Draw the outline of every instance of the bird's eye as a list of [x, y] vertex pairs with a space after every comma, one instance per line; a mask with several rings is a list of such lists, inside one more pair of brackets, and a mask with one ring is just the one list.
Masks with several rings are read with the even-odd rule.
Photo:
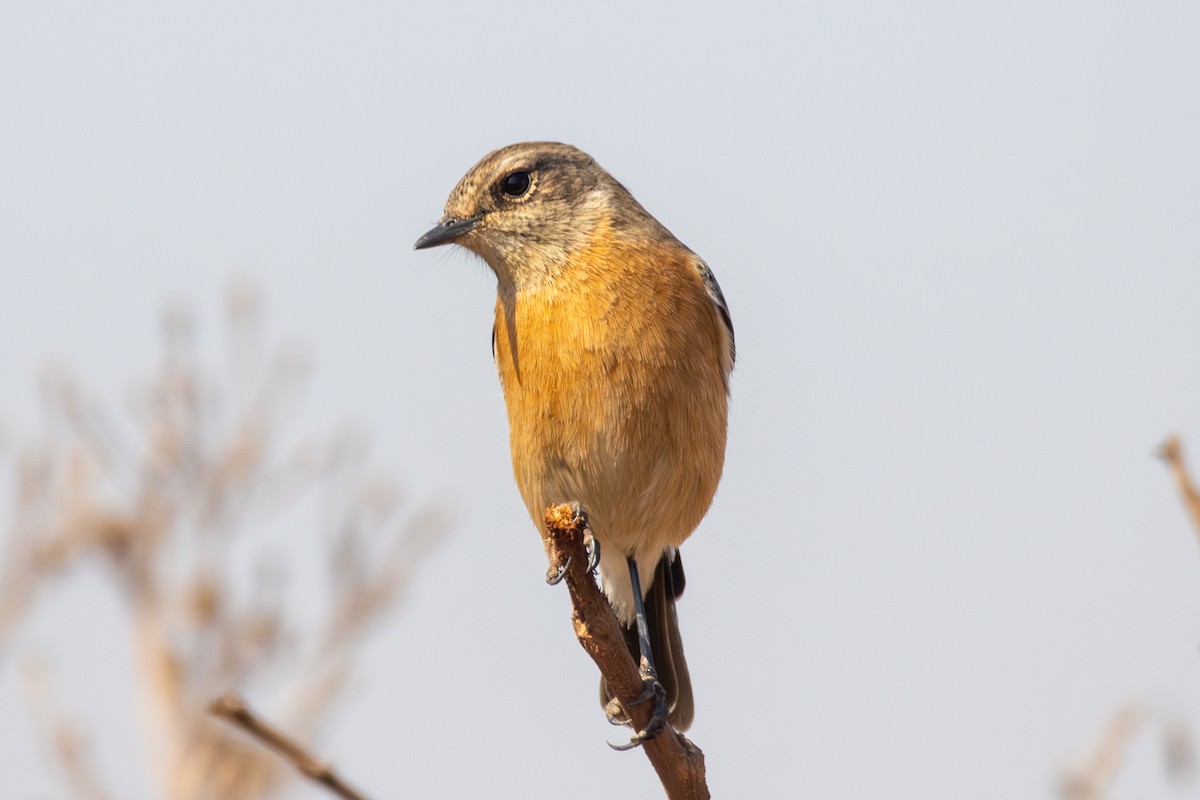
[[523, 196], [529, 191], [531, 184], [531, 177], [529, 171], [514, 171], [501, 179], [500, 186], [502, 191], [505, 195], [515, 198]]

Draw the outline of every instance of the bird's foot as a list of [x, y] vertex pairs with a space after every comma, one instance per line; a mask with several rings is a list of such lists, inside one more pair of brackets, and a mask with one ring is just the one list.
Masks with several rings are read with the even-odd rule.
[[571, 563], [571, 557], [568, 556], [565, 562], [560, 565], [552, 565], [547, 569], [546, 578], [547, 584], [553, 586], [559, 584], [566, 575]]
[[605, 706], [604, 711], [607, 719], [609, 723], [615, 726], [627, 726], [631, 725], [631, 719], [624, 707], [617, 698], [613, 697]]
[[[629, 742], [619, 745], [608, 743], [613, 750], [622, 751], [633, 749], [658, 736], [667, 726], [667, 711], [665, 690], [652, 671], [648, 671], [643, 667], [642, 674], [643, 690], [640, 696], [629, 705], [634, 706], [653, 701], [653, 707], [650, 718], [643, 729], [636, 732]], [[614, 699], [604, 709], [611, 724], [629, 724], [631, 718], [620, 703]]]
[[[584, 544], [587, 555], [587, 573], [594, 575], [600, 561], [600, 543], [591, 530], [589, 520], [586, 512], [578, 502], [573, 502], [571, 505], [573, 512], [584, 528]], [[560, 565], [553, 565], [547, 569], [546, 582], [550, 585], [556, 585], [563, 580], [571, 564], [571, 557], [568, 556], [565, 562]]]

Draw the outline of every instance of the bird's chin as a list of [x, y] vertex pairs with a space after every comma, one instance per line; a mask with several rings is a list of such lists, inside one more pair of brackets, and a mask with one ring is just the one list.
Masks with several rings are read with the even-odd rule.
[[490, 237], [475, 234], [464, 238], [456, 243], [480, 257], [496, 275], [501, 282], [511, 282], [513, 270], [514, 254]]
[[567, 261], [567, 252], [561, 248], [546, 245], [523, 236], [506, 231], [480, 226], [456, 238], [453, 243], [479, 256], [486, 263], [496, 276], [502, 289], [519, 291], [544, 285], [546, 277]]

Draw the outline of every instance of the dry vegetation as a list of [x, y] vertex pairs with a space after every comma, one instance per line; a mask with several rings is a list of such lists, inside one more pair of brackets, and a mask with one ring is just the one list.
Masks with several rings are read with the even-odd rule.
[[[1131, 745], [1138, 736], [1155, 732], [1159, 734], [1168, 777], [1178, 781], [1190, 779], [1195, 769], [1195, 749], [1190, 727], [1166, 711], [1152, 709], [1140, 702], [1130, 702], [1113, 713], [1087, 757], [1063, 769], [1059, 777], [1059, 790], [1065, 800], [1106, 800]], [[1169, 467], [1196, 533], [1200, 538], [1200, 496], [1185, 464], [1181, 442], [1176, 436], [1170, 436], [1157, 452]]]
[[[52, 669], [68, 669], [31, 656], [20, 631], [40, 601], [80, 568], [100, 568], [123, 600], [130, 640], [113, 645], [132, 648], [140, 726], [155, 766], [154, 795], [172, 800], [264, 798], [278, 793], [290, 776], [277, 757], [208, 714], [209, 703], [234, 687], [271, 686], [272, 714], [297, 740], [310, 740], [342, 697], [364, 635], [401, 600], [415, 570], [444, 534], [445, 524], [429, 510], [405, 510], [395, 487], [368, 471], [365, 447], [351, 435], [306, 442], [289, 436], [285, 424], [306, 378], [303, 361], [293, 349], [264, 347], [259, 300], [250, 288], [232, 290], [228, 302], [229, 359], [225, 369], [211, 372], [198, 360], [193, 321], [180, 311], [165, 316], [162, 360], [123, 412], [115, 412], [64, 374], [44, 380], [45, 429], [38, 443], [20, 449], [9, 466], [16, 480], [0, 569], [0, 669], [19, 663], [34, 723], [55, 753], [70, 796], [88, 800], [113, 797], [94, 771], [87, 742], [102, 725], [87, 725], [56, 709]], [[308, 530], [283, 532], [299, 547], [327, 546], [319, 610], [312, 611], [314, 586], [305, 585], [305, 609], [297, 610], [288, 585], [288, 565], [313, 558], [254, 550], [272, 528], [298, 524]]]

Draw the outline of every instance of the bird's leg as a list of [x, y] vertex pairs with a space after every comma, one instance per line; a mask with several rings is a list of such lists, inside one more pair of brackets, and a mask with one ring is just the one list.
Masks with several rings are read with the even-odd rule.
[[637, 732], [627, 744], [609, 746], [616, 750], [629, 750], [653, 738], [663, 731], [666, 726], [667, 712], [665, 690], [657, 678], [649, 637], [648, 626], [641, 590], [637, 564], [633, 557], [627, 558], [635, 607], [635, 615], [640, 655], [639, 672], [643, 682], [643, 691], [641, 696], [630, 705], [638, 705], [651, 700], [654, 704], [651, 716], [643, 730]]

